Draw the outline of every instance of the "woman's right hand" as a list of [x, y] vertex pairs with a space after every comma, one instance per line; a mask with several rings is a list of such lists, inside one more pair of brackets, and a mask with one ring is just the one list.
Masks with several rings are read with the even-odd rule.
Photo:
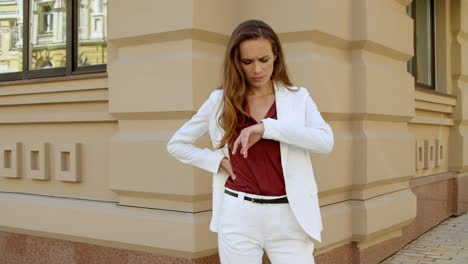
[[223, 169], [228, 173], [230, 177], [234, 180], [236, 179], [236, 176], [233, 171], [231, 165], [230, 160], [226, 158], [223, 158], [220, 165], [222, 169]]

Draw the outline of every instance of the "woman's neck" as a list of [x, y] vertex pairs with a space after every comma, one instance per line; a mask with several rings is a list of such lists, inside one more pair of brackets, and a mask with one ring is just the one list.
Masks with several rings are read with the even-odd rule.
[[270, 80], [268, 83], [261, 87], [250, 87], [248, 94], [248, 95], [253, 96], [263, 96], [270, 95], [274, 93], [274, 89], [272, 81]]

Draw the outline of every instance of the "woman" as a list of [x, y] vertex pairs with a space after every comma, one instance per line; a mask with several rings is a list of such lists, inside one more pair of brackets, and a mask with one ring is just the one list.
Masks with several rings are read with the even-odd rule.
[[[280, 42], [272, 28], [262, 21], [250, 20], [240, 24], [231, 34], [225, 57], [223, 82], [220, 88], [214, 91], [194, 116], [177, 131], [168, 144], [168, 151], [180, 161], [194, 165], [213, 173], [213, 212], [210, 229], [218, 234], [218, 246], [221, 263], [261, 263], [264, 249], [272, 263], [313, 263], [313, 239], [320, 242], [322, 226], [315, 182], [309, 152], [329, 153], [333, 147], [333, 135], [330, 126], [325, 123], [306, 89], [293, 86], [288, 76]], [[195, 141], [206, 134], [210, 135], [214, 150], [197, 148], [193, 145]]]

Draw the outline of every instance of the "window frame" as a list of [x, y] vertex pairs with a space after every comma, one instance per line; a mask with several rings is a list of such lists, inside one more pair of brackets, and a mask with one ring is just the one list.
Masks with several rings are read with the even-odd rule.
[[435, 48], [436, 50], [435, 43], [435, 5], [434, 0], [426, 0], [429, 1], [430, 11], [430, 16], [429, 20], [430, 26], [430, 32], [431, 36], [429, 42], [431, 50], [430, 54], [431, 58], [430, 57], [431, 68], [430, 73], [431, 85], [426, 84], [418, 82], [417, 77], [417, 71], [418, 67], [417, 62], [417, 41], [416, 30], [417, 26], [416, 11], [416, 1], [414, 1], [410, 4], [411, 10], [411, 16], [413, 20], [413, 45], [414, 55], [412, 59], [411, 58], [412, 64], [412, 70], [411, 74], [413, 75], [415, 83], [415, 87], [430, 90], [437, 90], [436, 82], [435, 61]]
[[66, 0], [66, 39], [65, 44], [66, 52], [66, 66], [58, 68], [38, 69], [33, 70], [29, 69], [30, 56], [29, 52], [30, 48], [30, 27], [24, 25], [30, 25], [30, 20], [31, 0], [23, 0], [23, 32], [22, 65], [23, 63], [22, 71], [7, 73], [0, 73], [0, 82], [8, 81], [23, 80], [52, 77], [76, 75], [85, 74], [105, 72], [107, 71], [107, 64], [102, 64], [86, 66], [78, 66], [78, 57], [77, 57], [79, 45], [78, 27], [79, 25], [79, 0]]

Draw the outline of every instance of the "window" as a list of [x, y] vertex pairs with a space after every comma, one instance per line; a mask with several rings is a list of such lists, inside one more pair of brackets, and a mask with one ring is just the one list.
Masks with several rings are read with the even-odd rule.
[[42, 33], [47, 33], [52, 32], [53, 18], [52, 8], [49, 4], [45, 4], [40, 7], [40, 11], [39, 32]]
[[407, 8], [407, 13], [413, 18], [414, 24], [414, 56], [408, 63], [408, 71], [415, 77], [416, 87], [418, 87], [436, 90], [435, 80], [436, 76], [435, 71], [435, 55], [434, 6], [434, 0], [414, 0]]
[[0, 0], [0, 30], [1, 34], [0, 51], [0, 81], [38, 78], [100, 72], [106, 72], [107, 54], [107, 0], [28, 0], [6, 1]]
[[10, 31], [10, 36], [9, 49], [10, 51], [15, 48], [15, 46], [18, 42], [19, 38], [18, 33], [18, 26], [16, 21], [11, 21], [11, 24], [9, 25]]

